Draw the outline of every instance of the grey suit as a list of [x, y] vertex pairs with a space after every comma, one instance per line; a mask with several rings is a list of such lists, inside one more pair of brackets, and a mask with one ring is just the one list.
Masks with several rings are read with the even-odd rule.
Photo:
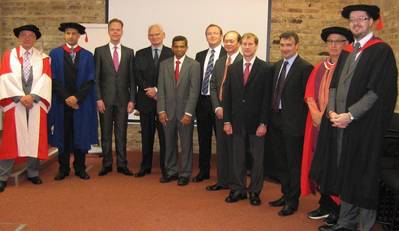
[[117, 164], [118, 168], [123, 168], [127, 167], [126, 152], [126, 142], [127, 120], [128, 116], [127, 111], [127, 105], [129, 101], [134, 102], [136, 87], [134, 79], [134, 51], [128, 47], [121, 46], [121, 56], [118, 71], [115, 70], [111, 52], [108, 44], [101, 47], [96, 48], [94, 55], [96, 67], [96, 86], [97, 100], [103, 100], [105, 105], [105, 112], [100, 114], [101, 137], [101, 141], [103, 152], [103, 167], [112, 167], [112, 131], [114, 127], [116, 152], [117, 154]]
[[168, 119], [166, 126], [164, 126], [165, 132], [165, 142], [166, 146], [165, 159], [165, 169], [168, 176], [178, 173], [177, 154], [177, 136], [180, 135], [181, 152], [181, 168], [179, 172], [179, 177], [190, 177], [192, 172], [192, 157], [193, 153], [192, 148], [193, 124], [187, 125], [183, 125], [180, 121], [185, 113], [192, 114], [192, 122], [195, 117], [195, 111], [200, 89], [200, 66], [198, 62], [186, 56], [183, 62], [180, 70], [179, 79], [176, 84], [174, 69], [174, 57], [165, 60], [160, 63], [160, 67], [158, 85], [158, 95], [157, 112], [166, 112]]
[[[217, 184], [224, 187], [229, 187], [231, 180], [231, 168], [232, 164], [231, 160], [232, 150], [232, 136], [227, 136], [223, 129], [224, 125], [223, 118], [219, 119], [215, 116], [217, 147]], [[213, 112], [217, 107], [222, 107], [222, 103], [219, 98], [220, 92], [222, 85], [227, 58], [227, 55], [226, 55], [216, 61], [213, 71], [212, 76], [210, 83], [210, 92], [212, 104]], [[232, 63], [235, 63], [242, 60], [242, 55], [238, 54]]]

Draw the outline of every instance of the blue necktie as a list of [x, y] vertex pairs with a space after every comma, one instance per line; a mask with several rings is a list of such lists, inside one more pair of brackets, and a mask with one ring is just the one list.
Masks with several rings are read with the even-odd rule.
[[203, 95], [207, 95], [209, 86], [210, 78], [211, 75], [213, 70], [214, 55], [215, 51], [213, 48], [211, 51], [211, 53], [207, 66], [204, 79], [203, 79], [202, 83], [201, 94]]

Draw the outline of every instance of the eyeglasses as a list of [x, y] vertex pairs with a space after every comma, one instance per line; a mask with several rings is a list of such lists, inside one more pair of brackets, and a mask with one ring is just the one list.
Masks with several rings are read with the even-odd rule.
[[329, 45], [338, 45], [342, 44], [348, 40], [328, 40], [325, 42]]
[[352, 23], [357, 23], [369, 20], [370, 18], [371, 17], [362, 16], [364, 17], [350, 18], [349, 17], [349, 22]]

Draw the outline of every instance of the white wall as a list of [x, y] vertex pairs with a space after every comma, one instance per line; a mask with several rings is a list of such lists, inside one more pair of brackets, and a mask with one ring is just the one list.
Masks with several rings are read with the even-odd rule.
[[166, 35], [166, 39], [165, 44], [170, 47], [172, 38], [177, 35], [183, 35], [187, 37], [189, 45], [188, 55], [194, 58], [196, 52], [206, 49], [208, 47], [205, 36], [205, 30], [206, 26], [212, 23], [217, 24], [222, 27], [224, 32], [231, 30], [236, 30], [240, 33], [251, 32], [255, 33], [259, 38], [258, 56], [264, 60], [266, 56], [268, 18], [268, 0], [252, 0], [248, 1], [228, 0], [188, 0], [184, 1], [174, 0], [150, 0], [146, 1], [138, 0], [109, 0], [109, 20], [115, 17], [125, 21], [123, 43], [136, 51], [149, 45], [147, 38], [147, 30], [149, 25], [156, 23], [163, 25]]

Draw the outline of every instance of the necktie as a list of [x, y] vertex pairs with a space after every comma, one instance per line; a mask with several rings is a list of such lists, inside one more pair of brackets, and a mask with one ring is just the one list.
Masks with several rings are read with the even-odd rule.
[[224, 74], [221, 85], [219, 93], [219, 100], [222, 101], [223, 97], [223, 91], [224, 83], [226, 79], [227, 73], [227, 69], [228, 67], [231, 63], [231, 56], [228, 56], [228, 58], [226, 62], [224, 70]]
[[176, 84], [178, 82], [179, 78], [179, 74], [180, 70], [179, 69], [179, 64], [182, 63], [178, 60], [176, 60], [175, 72], [175, 76]]
[[206, 70], [204, 78], [202, 82], [201, 94], [203, 95], [207, 95], [209, 86], [209, 82], [211, 74], [212, 74], [213, 69], [214, 55], [215, 51], [213, 48], [211, 51], [211, 55], [210, 55]]
[[70, 56], [72, 60], [73, 64], [75, 62], [76, 54], [75, 50], [74, 52], [74, 48], [73, 45], [70, 49]]
[[25, 51], [23, 61], [23, 69], [25, 81], [29, 81], [28, 80], [30, 76], [31, 70], [30, 59], [30, 55], [31, 55], [29, 51]]
[[274, 110], [272, 111], [278, 111], [281, 99], [281, 95], [283, 90], [286, 76], [286, 70], [288, 63], [288, 61], [285, 61], [282, 68], [278, 78], [277, 85], [274, 92], [272, 109]]
[[356, 60], [356, 57], [360, 50], [360, 43], [358, 42], [357, 41], [354, 45], [354, 49], [350, 57], [349, 58], [349, 66], [346, 73], [347, 73], [351, 72], [354, 68], [355, 67], [354, 64]]
[[158, 49], [154, 49], [154, 63], [156, 67], [158, 66], [159, 58]]
[[245, 87], [247, 83], [249, 78], [250, 71], [250, 67], [251, 63], [245, 63], [245, 66], [243, 80], [244, 85]]
[[114, 46], [113, 59], [113, 60], [115, 71], [118, 71], [119, 65], [119, 58], [117, 50], [119, 48], [116, 46]]

